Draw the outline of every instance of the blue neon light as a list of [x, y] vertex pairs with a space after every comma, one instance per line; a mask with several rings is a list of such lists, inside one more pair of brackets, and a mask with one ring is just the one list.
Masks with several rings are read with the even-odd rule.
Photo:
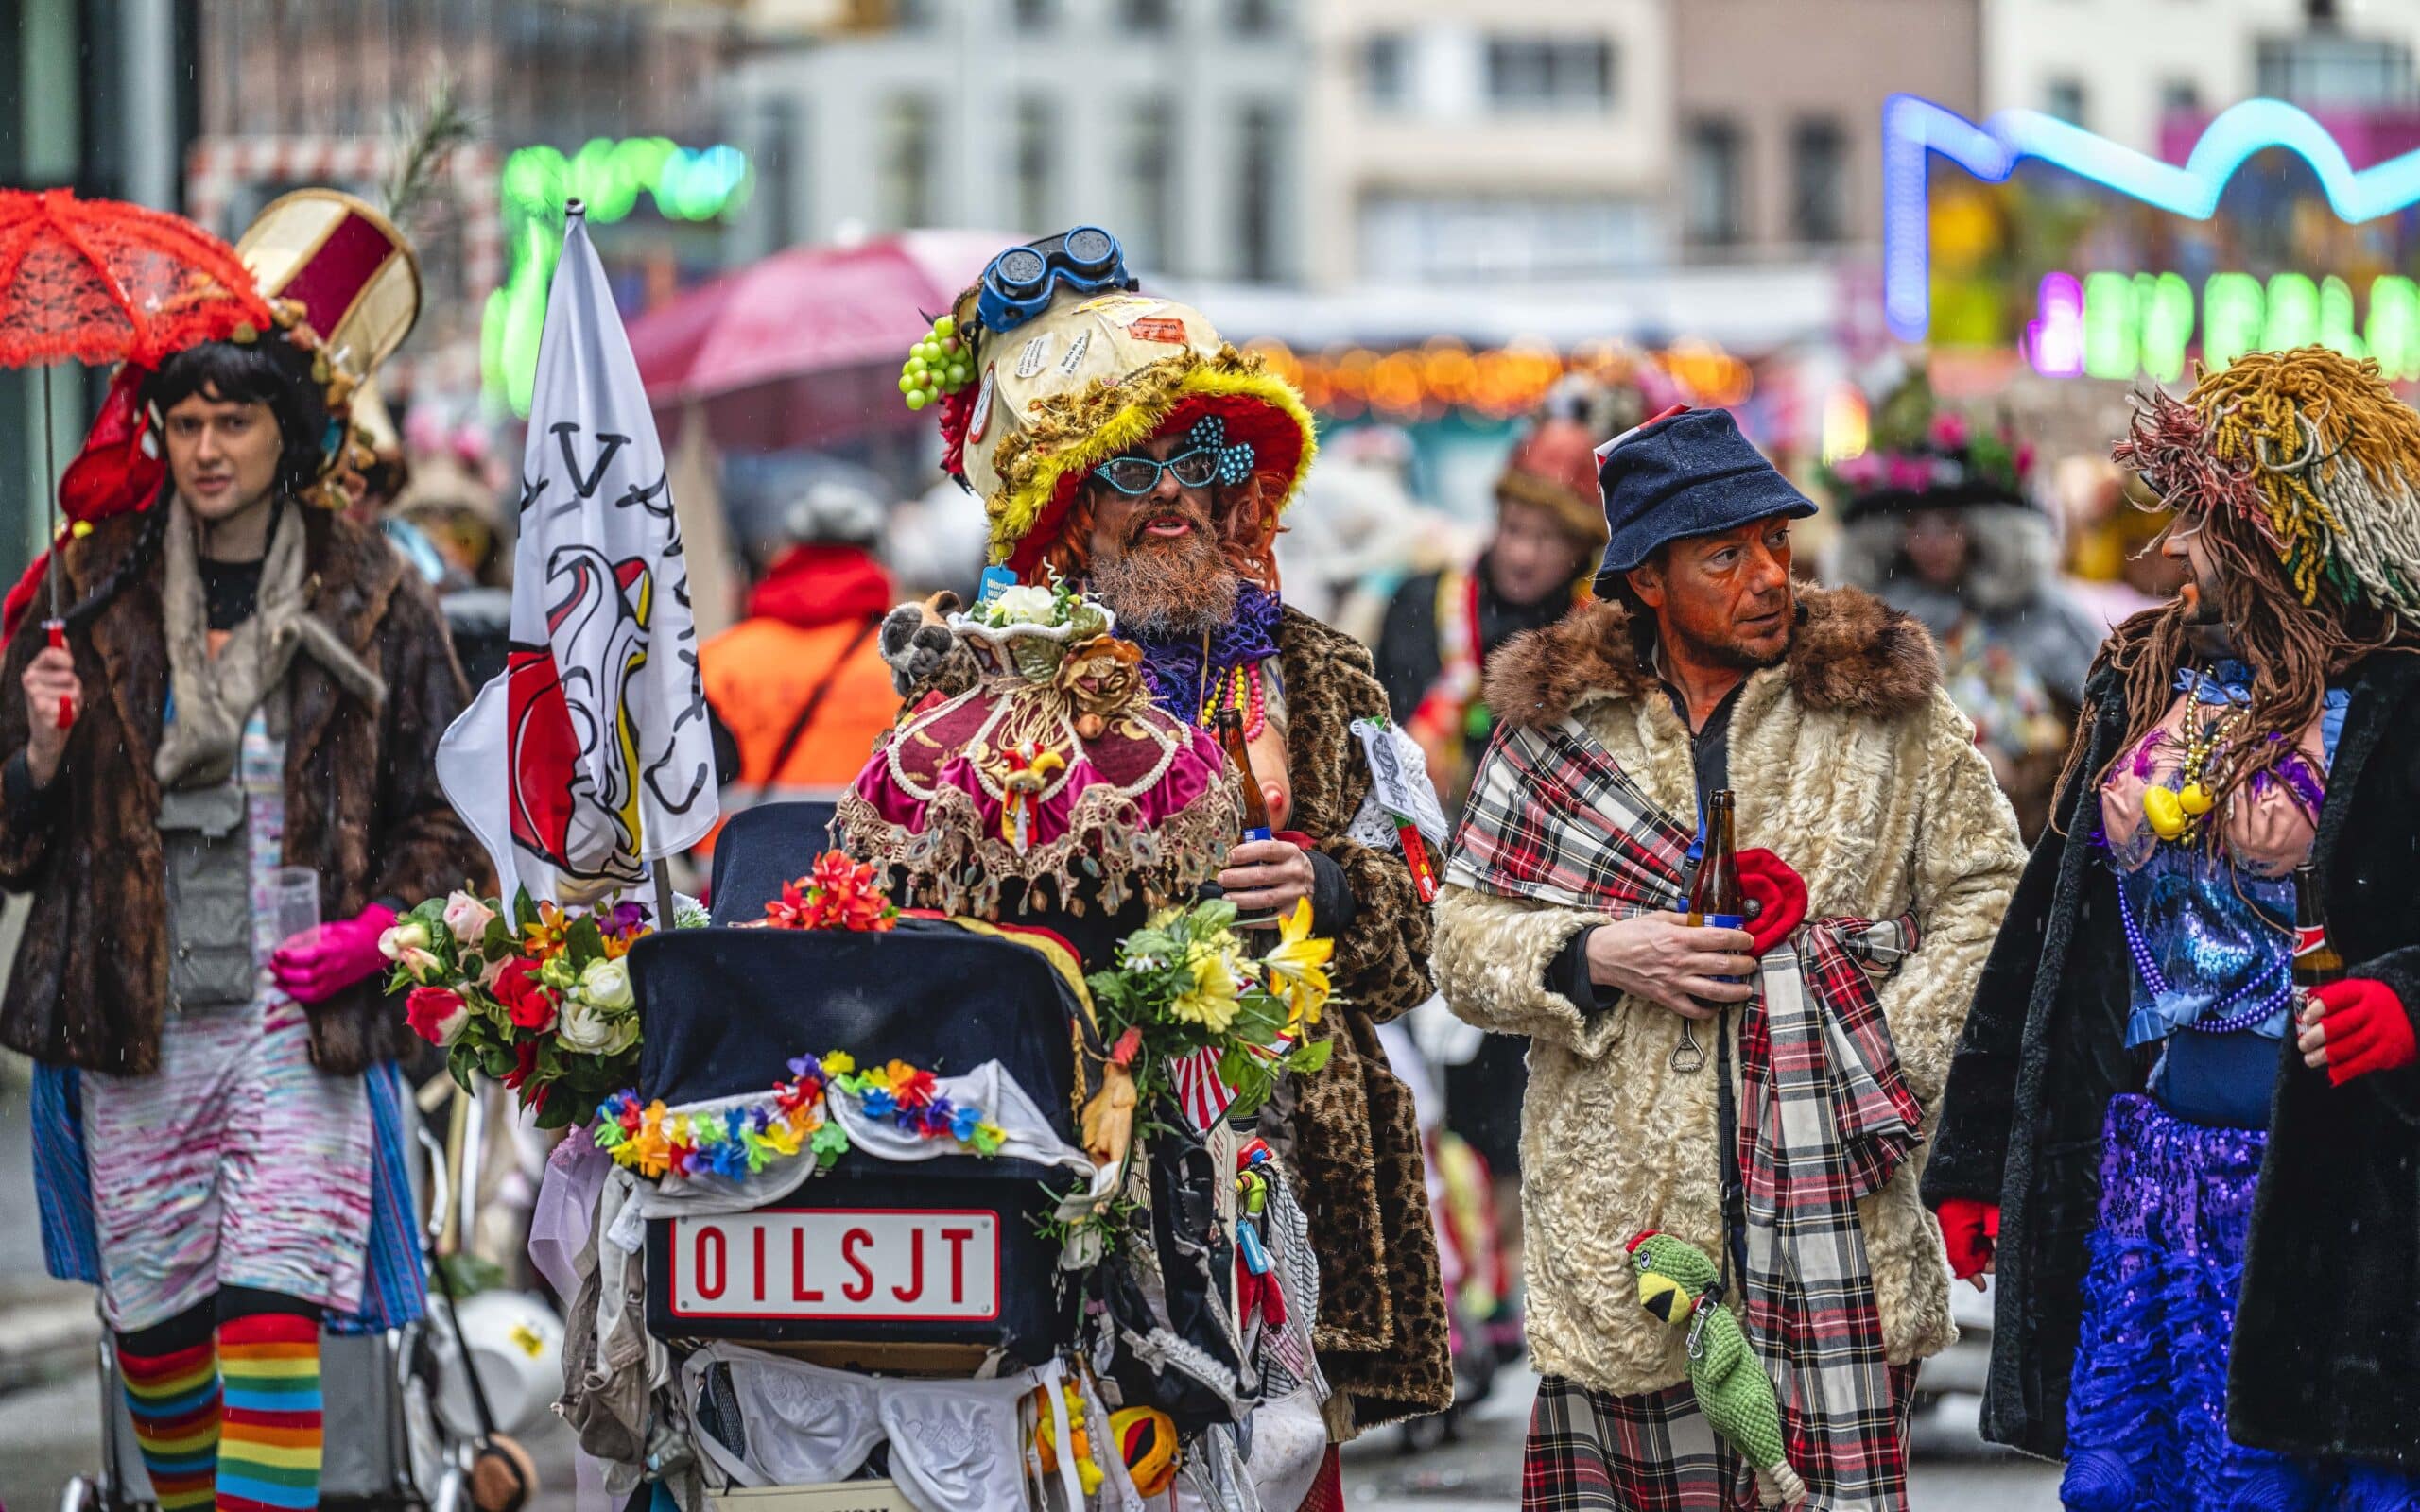
[[2182, 168], [2160, 161], [2037, 111], [2006, 109], [1979, 125], [1933, 102], [1903, 94], [1889, 96], [1883, 108], [1884, 302], [1889, 327], [1901, 340], [1923, 340], [1929, 328], [1929, 219], [1927, 153], [1937, 152], [1985, 182], [2005, 181], [2019, 160], [2031, 156], [2163, 210], [2198, 220], [2213, 215], [2225, 184], [2246, 159], [2266, 148], [2283, 147], [2302, 155], [2317, 176], [2335, 214], [2348, 223], [2363, 222], [2420, 203], [2420, 149], [2356, 172], [2337, 142], [2307, 112], [2282, 101], [2262, 97], [2235, 104], [2211, 121]]

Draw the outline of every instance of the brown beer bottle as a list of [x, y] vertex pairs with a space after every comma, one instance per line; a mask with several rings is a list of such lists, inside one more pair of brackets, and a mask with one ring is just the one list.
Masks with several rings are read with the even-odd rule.
[[1688, 910], [1690, 925], [1716, 928], [1745, 929], [1746, 910], [1737, 869], [1735, 833], [1735, 795], [1732, 789], [1717, 789], [1708, 796], [1703, 851], [1692, 885]]
[[2314, 868], [2306, 862], [2295, 871], [2296, 934], [2291, 975], [2299, 995], [2345, 977], [2347, 968], [2340, 953], [2329, 937], [2318, 875]]
[[[1266, 799], [1253, 767], [1241, 717], [1234, 708], [1221, 708], [1215, 718], [1218, 736], [1229, 763], [1235, 767], [1240, 789], [1243, 821], [1239, 838], [1246, 842], [1273, 839]], [[1279, 921], [1275, 913], [1267, 910], [1248, 915], [1239, 914], [1234, 923], [1240, 928], [1274, 928]]]
[[1272, 836], [1265, 797], [1253, 767], [1241, 717], [1234, 708], [1220, 708], [1216, 718], [1218, 737], [1229, 763], [1236, 768], [1241, 790], [1243, 823], [1241, 838], [1246, 841], [1270, 840]]

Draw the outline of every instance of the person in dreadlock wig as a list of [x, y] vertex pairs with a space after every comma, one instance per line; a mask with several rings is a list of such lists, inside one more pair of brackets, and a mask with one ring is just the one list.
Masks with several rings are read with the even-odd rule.
[[[2187, 572], [2178, 599], [2120, 625], [2098, 660], [2058, 797], [1968, 1016], [1925, 1184], [1960, 1276], [1998, 1275], [1986, 1435], [2069, 1462], [2061, 1494], [2068, 1508], [2420, 1506], [2420, 1319], [2409, 1303], [2420, 1258], [2420, 1102], [2412, 1006], [2420, 1006], [2420, 926], [2408, 889], [2420, 817], [2420, 416], [2395, 399], [2373, 363], [2308, 348], [2248, 355], [2201, 379], [2187, 399], [2144, 394], [2114, 455], [2139, 507], [2175, 511], [2155, 548]], [[2293, 984], [2296, 955], [2332, 948], [2349, 969], [2305, 996]]]

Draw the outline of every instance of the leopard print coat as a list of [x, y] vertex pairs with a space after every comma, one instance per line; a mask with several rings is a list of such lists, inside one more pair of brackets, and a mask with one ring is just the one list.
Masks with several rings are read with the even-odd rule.
[[1355, 718], [1386, 718], [1389, 707], [1367, 649], [1342, 633], [1289, 608], [1276, 634], [1286, 696], [1293, 827], [1320, 838], [1317, 848], [1343, 868], [1357, 906], [1354, 920], [1337, 938], [1331, 972], [1340, 1000], [1325, 1018], [1336, 1046], [1327, 1069], [1301, 1082], [1291, 1114], [1291, 1143], [1321, 1268], [1321, 1302], [1315, 1342], [1321, 1367], [1357, 1429], [1446, 1408], [1454, 1396], [1447, 1323], [1421, 1143], [1409, 1091], [1388, 1069], [1375, 1026], [1408, 1010], [1432, 993], [1427, 963], [1432, 921], [1400, 853], [1372, 850], [1341, 836], [1372, 783], [1364, 755], [1349, 726]]

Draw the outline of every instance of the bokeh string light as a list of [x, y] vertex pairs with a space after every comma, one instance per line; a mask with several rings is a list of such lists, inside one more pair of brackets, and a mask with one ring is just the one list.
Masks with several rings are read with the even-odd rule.
[[1382, 350], [1355, 346], [1300, 353], [1281, 340], [1262, 338], [1245, 344], [1264, 358], [1272, 371], [1299, 388], [1313, 410], [1346, 421], [1370, 416], [1403, 421], [1433, 419], [1457, 411], [1490, 419], [1511, 418], [1531, 411], [1561, 378], [1577, 373], [1616, 383], [1651, 369], [1676, 386], [1692, 404], [1730, 405], [1744, 402], [1754, 390], [1754, 374], [1747, 361], [1709, 342], [1684, 340], [1659, 351], [1645, 351], [1611, 341], [1587, 342], [1562, 352], [1544, 341], [1518, 340], [1495, 348], [1474, 349], [1451, 337], [1436, 337], [1419, 346]]

